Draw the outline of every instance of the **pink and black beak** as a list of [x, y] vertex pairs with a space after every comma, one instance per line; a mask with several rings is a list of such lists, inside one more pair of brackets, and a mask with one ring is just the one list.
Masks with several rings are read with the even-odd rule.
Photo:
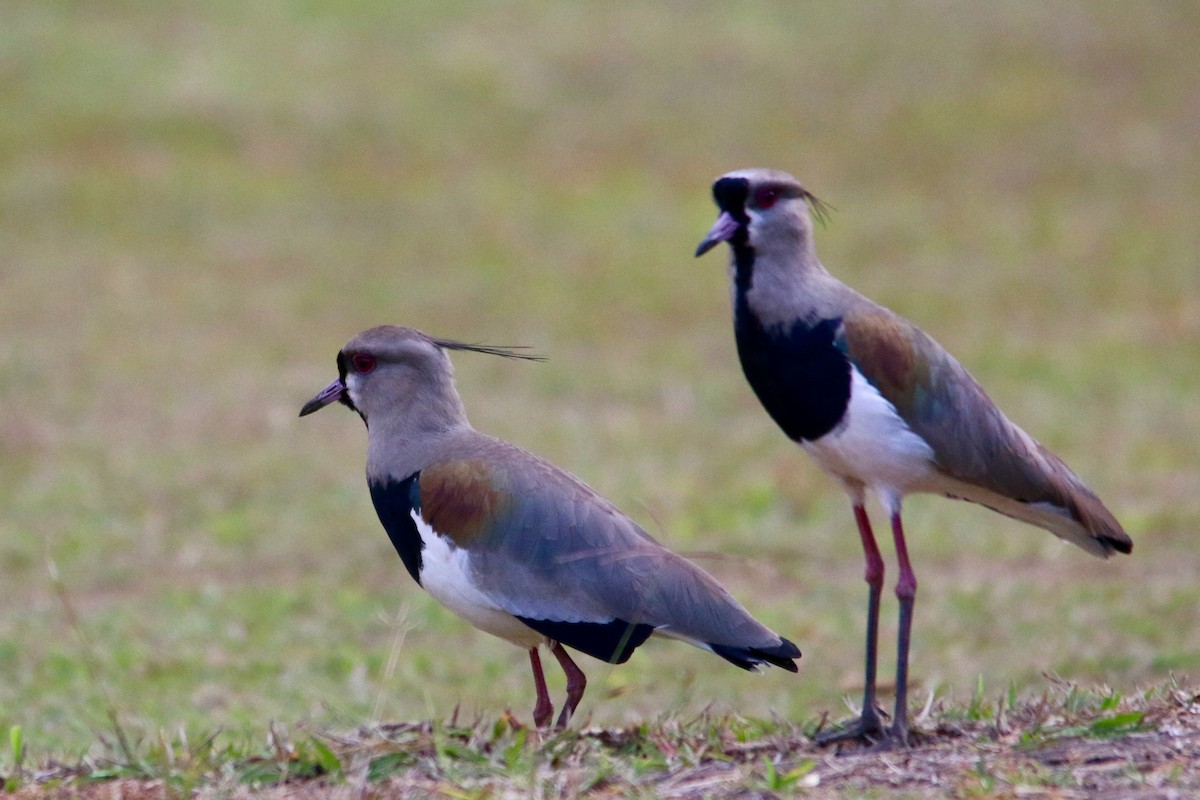
[[337, 362], [339, 377], [305, 404], [298, 415], [302, 417], [315, 412], [326, 406], [339, 401], [353, 410], [357, 410], [350, 398], [346, 383], [347, 368], [345, 355], [339, 351]]
[[704, 239], [698, 246], [695, 253], [696, 258], [703, 255], [721, 242], [728, 241], [738, 232], [742, 224], [729, 211], [722, 211], [717, 220]]
[[701, 256], [722, 242], [729, 242], [737, 249], [740, 245], [745, 244], [749, 219], [745, 210], [750, 187], [749, 181], [741, 177], [724, 176], [713, 184], [713, 197], [721, 213], [718, 218], [696, 250], [695, 257]]
[[346, 387], [342, 379], [338, 378], [305, 404], [301, 410], [299, 416], [303, 417], [337, 401], [341, 400], [345, 402]]

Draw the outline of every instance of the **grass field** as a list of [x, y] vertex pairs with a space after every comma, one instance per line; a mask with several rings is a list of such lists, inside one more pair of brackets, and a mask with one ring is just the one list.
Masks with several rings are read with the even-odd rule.
[[[786, 168], [837, 209], [817, 240], [825, 265], [850, 284], [918, 322], [959, 356], [1013, 419], [1066, 458], [1107, 502], [1136, 540], [1133, 555], [1104, 564], [1041, 533], [964, 504], [914, 497], [906, 514], [918, 579], [913, 695], [970, 699], [978, 682], [1037, 692], [1044, 672], [1127, 691], [1200, 672], [1200, 403], [1200, 44], [1200, 11], [1189, 3], [789, 4], [300, 3], [75, 3], [16, 0], [5, 5], [0, 32], [0, 502], [0, 731], [19, 725], [31, 760], [101, 751], [116, 719], [134, 741], [177, 735], [261, 740], [271, 720], [327, 730], [380, 722], [530, 712], [533, 694], [524, 653], [460, 624], [413, 586], [375, 519], [362, 477], [365, 432], [348, 412], [297, 420], [299, 406], [333, 377], [335, 352], [358, 329], [390, 321], [465, 340], [531, 345], [550, 361], [533, 365], [459, 354], [458, 381], [474, 424], [576, 472], [676, 549], [692, 554], [766, 622], [801, 644], [801, 675], [749, 676], [680, 644], [652, 642], [621, 668], [591, 662], [581, 720], [611, 725], [704, 711], [800, 721], [844, 713], [843, 696], [857, 696], [865, 594], [853, 521], [842, 493], [775, 430], [742, 380], [733, 347], [723, 255], [694, 261], [690, 252], [716, 216], [707, 192], [713, 176], [741, 166]], [[889, 594], [883, 640], [894, 635]]]

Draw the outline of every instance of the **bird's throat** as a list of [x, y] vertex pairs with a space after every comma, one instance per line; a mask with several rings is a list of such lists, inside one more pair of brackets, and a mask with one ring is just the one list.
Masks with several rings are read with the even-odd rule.
[[[733, 255], [735, 285], [739, 298], [739, 303], [749, 291], [752, 283], [756, 254], [754, 248], [745, 242], [745, 234], [741, 230], [730, 242]], [[739, 237], [742, 241], [736, 241]]]

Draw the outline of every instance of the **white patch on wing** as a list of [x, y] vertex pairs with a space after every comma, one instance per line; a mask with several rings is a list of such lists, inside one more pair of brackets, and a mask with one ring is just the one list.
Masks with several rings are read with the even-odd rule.
[[479, 629], [526, 649], [535, 647], [547, 641], [546, 637], [530, 628], [511, 614], [499, 608], [475, 586], [471, 576], [469, 552], [454, 545], [448, 538], [438, 535], [414, 509], [411, 514], [424, 545], [421, 555], [422, 566], [420, 574], [421, 584], [434, 598], [454, 613]]
[[905, 423], [892, 404], [871, 385], [857, 368], [852, 367], [851, 393], [846, 414], [835, 429], [819, 439], [800, 444], [822, 467], [851, 485], [864, 485], [874, 490], [885, 503], [897, 502], [903, 494], [921, 489], [934, 477], [932, 448]]

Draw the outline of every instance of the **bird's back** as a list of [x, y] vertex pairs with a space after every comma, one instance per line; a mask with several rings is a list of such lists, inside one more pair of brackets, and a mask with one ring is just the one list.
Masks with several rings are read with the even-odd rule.
[[580, 480], [540, 458], [510, 444], [472, 431], [451, 443], [419, 473], [421, 513], [436, 531], [452, 536], [469, 554], [476, 585], [510, 613], [523, 618], [574, 621], [615, 619], [662, 628], [667, 633], [699, 642], [762, 646], [778, 645], [780, 638], [756, 620], [705, 571], [659, 544], [634, 522]]
[[1130, 551], [1132, 543], [1112, 514], [1060, 458], [1043, 446], [1005, 416], [966, 369], [932, 338], [903, 318], [878, 305], [861, 305], [844, 317], [839, 343], [850, 361], [882, 396], [890, 401], [903, 421], [932, 448], [937, 481], [925, 489], [979, 502], [1014, 517], [1045, 528], [1098, 555]]

